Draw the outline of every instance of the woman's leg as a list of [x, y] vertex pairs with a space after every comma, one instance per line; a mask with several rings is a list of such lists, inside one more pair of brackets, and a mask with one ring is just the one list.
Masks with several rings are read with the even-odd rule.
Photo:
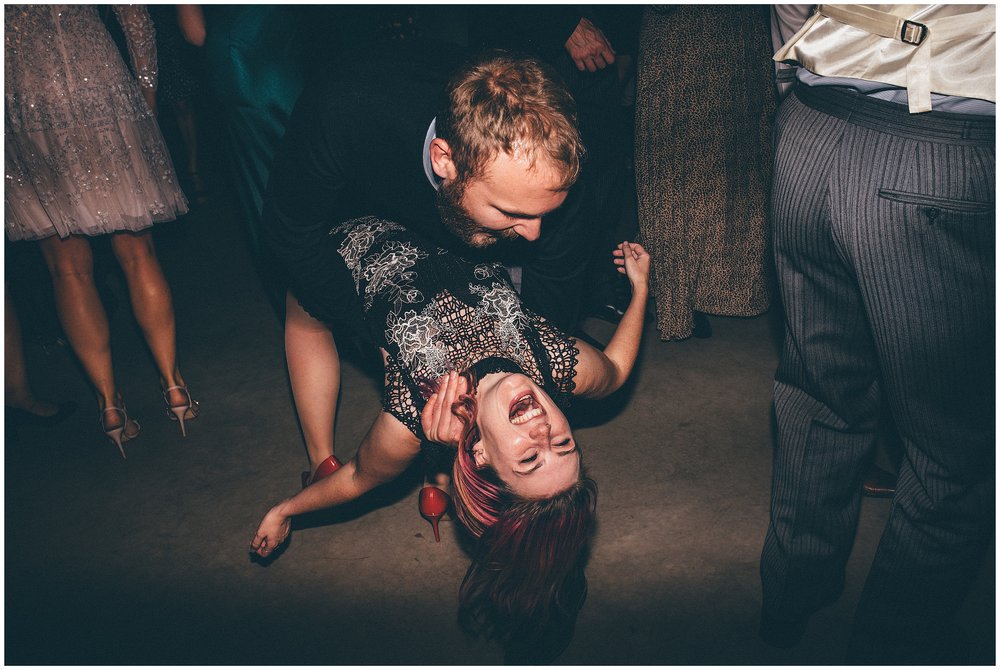
[[198, 136], [197, 123], [193, 100], [189, 97], [172, 102], [175, 119], [187, 154], [187, 170], [193, 188], [196, 195], [203, 195], [205, 191], [205, 185], [199, 173]]
[[326, 325], [310, 316], [289, 291], [286, 296], [285, 345], [286, 360], [296, 409], [308, 452], [311, 473], [325, 459], [334, 454], [334, 427], [340, 383], [340, 364], [338, 350], [332, 333]]
[[5, 406], [18, 408], [35, 415], [44, 417], [53, 416], [59, 411], [59, 407], [53, 403], [40, 400], [34, 396], [29, 384], [24, 355], [21, 329], [18, 317], [13, 305], [8, 287], [5, 281]]
[[[55, 236], [40, 240], [41, 250], [53, 281], [56, 306], [60, 322], [74, 351], [96, 391], [100, 409], [112, 406], [122, 407], [122, 403], [114, 377], [112, 364], [108, 321], [94, 283], [92, 254], [89, 240], [84, 237], [72, 236], [65, 239]], [[103, 415], [105, 428], [119, 427], [122, 416], [115, 411]], [[131, 420], [125, 434], [126, 439], [138, 434], [138, 426]]]
[[[133, 312], [142, 330], [160, 375], [163, 389], [186, 386], [177, 364], [175, 318], [171, 293], [155, 253], [151, 232], [148, 228], [140, 233], [122, 232], [112, 234], [112, 248], [125, 276]], [[186, 404], [190, 398], [183, 390], [176, 388], [169, 392], [169, 405], [176, 406]], [[197, 417], [197, 407], [190, 407], [184, 418]]]

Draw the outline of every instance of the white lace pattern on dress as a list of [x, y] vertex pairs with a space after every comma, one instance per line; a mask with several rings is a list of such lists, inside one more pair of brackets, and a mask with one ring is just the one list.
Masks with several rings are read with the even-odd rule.
[[571, 339], [523, 307], [501, 263], [481, 263], [474, 265], [442, 249], [425, 244], [400, 225], [367, 216], [335, 227], [330, 234], [343, 237], [336, 250], [351, 272], [369, 331], [387, 352], [384, 408], [402, 421], [413, 433], [421, 436], [419, 414], [424, 402], [422, 386], [451, 371], [463, 371], [490, 357], [512, 361], [538, 384], [563, 398], [572, 394], [578, 350]]

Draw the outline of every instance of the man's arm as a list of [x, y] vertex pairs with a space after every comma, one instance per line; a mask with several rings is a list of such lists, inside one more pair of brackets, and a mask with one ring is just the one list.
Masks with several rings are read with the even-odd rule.
[[177, 22], [183, 37], [189, 43], [198, 47], [203, 47], [206, 39], [207, 33], [204, 15], [203, 11], [200, 5], [193, 5], [181, 4], [177, 6]]
[[[800, 29], [811, 14], [814, 5], [771, 5], [771, 34], [773, 51], [777, 52]], [[797, 67], [789, 63], [775, 62], [775, 81], [779, 100], [788, 94], [794, 84]]]

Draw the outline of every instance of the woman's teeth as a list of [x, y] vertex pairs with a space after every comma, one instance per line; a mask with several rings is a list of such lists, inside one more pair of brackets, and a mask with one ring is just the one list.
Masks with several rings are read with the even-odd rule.
[[534, 408], [521, 415], [515, 417], [510, 420], [512, 424], [519, 425], [523, 424], [538, 416], [543, 414], [544, 412], [542, 408]]
[[540, 406], [533, 394], [529, 392], [523, 395], [515, 401], [512, 407], [509, 418], [511, 423], [515, 425], [522, 425], [541, 415], [545, 415], [545, 410]]

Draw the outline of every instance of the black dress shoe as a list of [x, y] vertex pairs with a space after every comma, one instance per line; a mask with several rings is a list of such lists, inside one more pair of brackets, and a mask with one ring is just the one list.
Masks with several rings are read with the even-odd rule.
[[894, 495], [897, 477], [894, 475], [874, 465], [872, 465], [867, 472], [863, 484], [863, 494], [868, 497], [877, 498], [890, 498]]
[[791, 648], [800, 642], [806, 631], [809, 620], [814, 613], [831, 605], [838, 600], [844, 589], [844, 577], [840, 576], [831, 580], [821, 580], [824, 585], [821, 591], [814, 596], [816, 604], [797, 616], [789, 616], [785, 611], [777, 609], [783, 616], [762, 609], [759, 631], [760, 638], [766, 643], [772, 646], [784, 649]]
[[5, 420], [8, 426], [49, 426], [57, 424], [61, 422], [73, 414], [76, 408], [76, 404], [71, 401], [58, 403], [56, 413], [49, 415], [38, 415], [16, 407], [9, 406], [5, 406]]
[[631, 290], [627, 281], [622, 277], [616, 274], [611, 280], [600, 283], [594, 287], [592, 294], [585, 301], [584, 311], [586, 315], [615, 324], [619, 323], [631, 301]]
[[766, 613], [762, 613], [759, 630], [759, 636], [765, 643], [774, 647], [785, 649], [791, 648], [800, 642], [806, 631], [808, 623], [808, 616], [792, 620], [780, 619]]
[[709, 339], [712, 335], [712, 328], [707, 316], [703, 313], [696, 311], [693, 314], [694, 325], [693, 326], [692, 336], [701, 339]]
[[599, 305], [592, 309], [588, 315], [601, 320], [614, 324], [618, 324], [624, 315], [624, 311], [616, 305], [610, 304]]

